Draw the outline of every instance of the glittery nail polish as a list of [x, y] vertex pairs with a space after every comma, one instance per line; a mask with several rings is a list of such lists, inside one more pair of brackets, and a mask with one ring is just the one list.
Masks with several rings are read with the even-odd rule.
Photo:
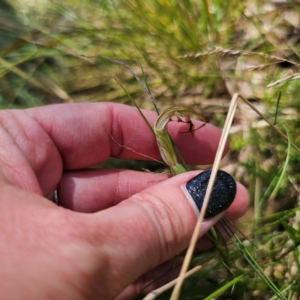
[[[218, 170], [217, 174], [210, 198], [207, 208], [205, 218], [210, 218], [215, 216], [226, 210], [230, 206], [234, 199], [236, 194], [236, 183], [232, 176], [225, 172], [226, 171]], [[201, 173], [193, 178], [187, 182], [185, 186], [187, 191], [194, 201], [197, 206], [199, 210], [201, 210], [209, 180], [211, 174], [211, 170], [208, 170]]]

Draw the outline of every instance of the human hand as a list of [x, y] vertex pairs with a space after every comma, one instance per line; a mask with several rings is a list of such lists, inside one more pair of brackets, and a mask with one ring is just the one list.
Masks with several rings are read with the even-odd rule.
[[[196, 221], [196, 216], [180, 187], [199, 172], [189, 172], [168, 179], [168, 175], [122, 170], [108, 170], [86, 169], [113, 157], [124, 159], [146, 159], [141, 153], [159, 160], [159, 153], [154, 137], [136, 109], [127, 106], [107, 103], [65, 104], [22, 110], [0, 111], [0, 202], [1, 206], [0, 217], [0, 265], [0, 287], [2, 299], [122, 299], [132, 298], [145, 284], [149, 282], [165, 267], [161, 264], [187, 248]], [[188, 164], [205, 164], [212, 163], [221, 131], [208, 124], [192, 136], [188, 134], [178, 134], [182, 124], [174, 124], [170, 129], [173, 139]], [[245, 212], [248, 204], [247, 191], [238, 183], [237, 195], [233, 203], [225, 213], [226, 217], [234, 221]], [[201, 236], [218, 221], [220, 215], [204, 221]], [[59, 206], [46, 199], [58, 188]], [[153, 125], [156, 117], [155, 113], [145, 111], [145, 115]]]

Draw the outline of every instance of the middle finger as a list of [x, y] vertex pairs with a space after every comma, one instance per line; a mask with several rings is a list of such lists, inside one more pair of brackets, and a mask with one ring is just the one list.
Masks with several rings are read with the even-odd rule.
[[91, 170], [85, 170], [65, 172], [57, 189], [59, 204], [64, 207], [75, 211], [88, 213], [95, 212], [102, 210], [117, 204], [123, 200], [145, 189], [171, 177], [169, 174], [160, 174], [148, 172], [142, 172], [127, 170], [114, 169], [106, 170], [93, 169]]

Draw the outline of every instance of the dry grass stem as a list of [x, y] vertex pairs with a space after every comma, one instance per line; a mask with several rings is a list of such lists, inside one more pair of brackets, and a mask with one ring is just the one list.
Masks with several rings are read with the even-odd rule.
[[137, 151], [132, 148], [128, 147], [124, 145], [122, 145], [116, 141], [116, 140], [108, 131], [105, 127], [104, 128], [108, 135], [110, 135], [111, 138], [118, 146], [128, 150], [132, 152], [140, 155], [146, 158], [159, 163], [163, 165], [165, 164], [163, 162], [152, 157], [144, 154]]
[[229, 133], [230, 128], [234, 115], [237, 106], [237, 102], [239, 95], [237, 93], [233, 95], [227, 116], [224, 127], [215, 158], [210, 179], [209, 181], [202, 208], [189, 245], [179, 276], [171, 296], [170, 300], [175, 300], [179, 299], [181, 288], [189, 265], [201, 230], [201, 226], [205, 215], [208, 203], [212, 190], [215, 179], [224, 150]]
[[[178, 278], [177, 278], [172, 281], [155, 290], [151, 291], [147, 296], [142, 299], [144, 300], [152, 300], [159, 296], [161, 294], [174, 286], [178, 280]], [[190, 276], [195, 273], [203, 267], [201, 266], [197, 266], [185, 273], [184, 278], [186, 278]]]
[[[272, 55], [269, 55], [262, 52], [242, 51], [240, 50], [226, 49], [218, 47], [215, 47], [215, 49], [211, 51], [204, 52], [200, 52], [193, 54], [187, 54], [180, 56], [177, 57], [180, 58], [193, 58], [209, 56], [215, 54], [221, 54], [225, 55], [238, 56], [238, 57], [243, 56], [259, 56], [267, 59], [274, 60], [273, 64], [275, 64], [285, 62], [289, 63], [296, 66], [300, 67], [300, 65], [293, 61], [291, 61], [287, 59]], [[270, 64], [266, 64], [267, 67]], [[263, 65], [259, 66], [262, 67]]]
[[[277, 127], [273, 125], [271, 121], [269, 120], [251, 104], [250, 102], [240, 95], [240, 98], [249, 106], [262, 118], [269, 124], [272, 128], [273, 129], [283, 138], [287, 141], [289, 141], [288, 140], [287, 136], [280, 131]], [[292, 141], [291, 144], [294, 148], [294, 149], [300, 153], [300, 148], [296, 146]]]
[[300, 79], [300, 73], [296, 73], [291, 75], [290, 75], [284, 78], [278, 80], [272, 83], [267, 85], [267, 89], [268, 88], [275, 86], [279, 84], [287, 81]]

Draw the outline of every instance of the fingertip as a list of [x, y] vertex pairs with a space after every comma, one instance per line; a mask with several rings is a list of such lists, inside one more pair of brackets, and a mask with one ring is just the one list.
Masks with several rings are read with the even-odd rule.
[[241, 184], [237, 182], [237, 190], [235, 198], [233, 202], [230, 207], [229, 207], [225, 213], [225, 217], [229, 218], [227, 219], [235, 220], [241, 217], [245, 213], [249, 206], [250, 200], [248, 192], [246, 188]]
[[[211, 192], [210, 198], [207, 206], [205, 214], [205, 218], [210, 218], [219, 214], [227, 210], [234, 200], [236, 195], [236, 183], [231, 175], [222, 170], [218, 170], [216, 174], [215, 182]], [[211, 175], [213, 169], [209, 169], [200, 173], [188, 181], [185, 185], [187, 193], [185, 193], [197, 206], [198, 210], [202, 210], [202, 206], [204, 205], [204, 200], [207, 193], [207, 190]]]

